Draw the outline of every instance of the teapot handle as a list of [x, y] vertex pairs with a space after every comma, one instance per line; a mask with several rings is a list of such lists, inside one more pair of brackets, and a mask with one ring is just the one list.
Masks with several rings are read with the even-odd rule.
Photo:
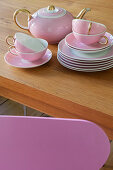
[[15, 11], [13, 17], [13, 19], [17, 26], [21, 28], [21, 29], [28, 30], [29, 30], [28, 27], [26, 27], [20, 24], [17, 19], [17, 15], [21, 12], [24, 12], [28, 14], [28, 20], [32, 19], [30, 18], [32, 17], [30, 12], [26, 9], [19, 9]]

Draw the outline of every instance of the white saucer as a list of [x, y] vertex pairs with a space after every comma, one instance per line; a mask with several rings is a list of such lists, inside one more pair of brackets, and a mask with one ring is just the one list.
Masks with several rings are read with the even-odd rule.
[[[5, 62], [9, 65], [14, 66], [12, 67], [23, 68], [32, 68], [40, 66], [46, 63], [50, 60], [52, 56], [52, 53], [48, 48], [44, 56], [40, 59], [33, 62], [30, 62], [21, 58], [21, 57], [14, 55], [9, 52], [6, 53], [4, 57]], [[11, 50], [15, 53], [15, 49]]]
[[112, 63], [113, 65], [113, 59], [103, 61], [93, 62], [89, 62], [85, 61], [87, 62], [83, 61], [83, 62], [78, 60], [77, 62], [77, 60], [73, 60], [69, 58], [68, 58], [63, 55], [58, 51], [57, 54], [58, 57], [59, 55], [59, 58], [68, 64], [70, 64], [68, 63], [72, 64], [76, 65], [74, 64], [78, 65], [91, 67], [96, 66], [100, 66], [101, 67], [103, 65], [107, 65]]
[[113, 66], [112, 62], [111, 64], [100, 67], [94, 68], [95, 67], [90, 68], [88, 67], [82, 67], [75, 65], [71, 65], [68, 63], [66, 63], [62, 60], [61, 59], [58, 54], [57, 57], [57, 58], [60, 64], [65, 67], [72, 70], [86, 72], [94, 72], [103, 71], [109, 69], [113, 67]]

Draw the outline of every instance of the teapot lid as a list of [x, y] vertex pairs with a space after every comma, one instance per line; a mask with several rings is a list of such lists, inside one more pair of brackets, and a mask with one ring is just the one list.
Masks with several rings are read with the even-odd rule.
[[35, 17], [48, 18], [58, 18], [64, 16], [66, 14], [66, 10], [62, 8], [56, 7], [52, 5], [45, 8], [42, 8], [40, 9], [32, 15], [35, 19]]

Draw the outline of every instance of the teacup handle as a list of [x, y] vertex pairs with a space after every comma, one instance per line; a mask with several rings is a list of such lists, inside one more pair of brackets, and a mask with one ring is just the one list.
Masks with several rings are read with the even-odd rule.
[[15, 11], [13, 17], [14, 21], [19, 28], [20, 26], [20, 28], [25, 30], [29, 30], [28, 27], [26, 27], [20, 24], [17, 19], [17, 15], [21, 12], [24, 12], [28, 14], [28, 20], [32, 19], [30, 18], [32, 17], [30, 12], [26, 9], [19, 9]]
[[11, 51], [11, 49], [16, 49], [15, 46], [10, 46], [8, 51], [12, 54], [17, 56], [18, 54]]
[[104, 42], [99, 41], [100, 44], [106, 45], [108, 42], [108, 38], [106, 36], [102, 36], [103, 39], [104, 37], [106, 41]]
[[12, 39], [13, 39], [13, 43], [15, 40], [13, 36], [7, 36], [6, 39], [6, 43], [10, 46], [14, 46], [14, 44], [12, 44], [7, 40]]

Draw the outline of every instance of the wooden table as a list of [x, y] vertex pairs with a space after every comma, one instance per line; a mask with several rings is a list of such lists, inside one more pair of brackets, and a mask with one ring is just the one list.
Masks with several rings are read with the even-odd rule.
[[[0, 95], [16, 101], [23, 104], [48, 114], [55, 117], [74, 118], [86, 119], [95, 122], [101, 126], [106, 132], [110, 139], [113, 139], [113, 69], [101, 72], [93, 73], [86, 73], [69, 70], [65, 68], [59, 64], [56, 58], [57, 50], [57, 45], [50, 45], [49, 47], [53, 53], [53, 57], [49, 63], [43, 66], [31, 69], [24, 69], [14, 68], [6, 64], [4, 60], [4, 54], [7, 52], [8, 48], [5, 42], [5, 37], [8, 35], [14, 35], [18, 31], [23, 31], [17, 27], [13, 21], [12, 17], [14, 12], [18, 8], [27, 8], [33, 13], [38, 9], [52, 4], [49, 0], [33, 0], [14, 0], [5, 0], [0, 2]], [[73, 15], [77, 15], [82, 8], [89, 7], [93, 10], [85, 15], [86, 19], [92, 20], [103, 23], [108, 27], [107, 31], [113, 34], [113, 3], [109, 0], [100, 0], [96, 1], [84, 0], [86, 1], [65, 0], [61, 2], [60, 0], [56, 1], [54, 0], [52, 3], [56, 6], [62, 7], [70, 11]]]

